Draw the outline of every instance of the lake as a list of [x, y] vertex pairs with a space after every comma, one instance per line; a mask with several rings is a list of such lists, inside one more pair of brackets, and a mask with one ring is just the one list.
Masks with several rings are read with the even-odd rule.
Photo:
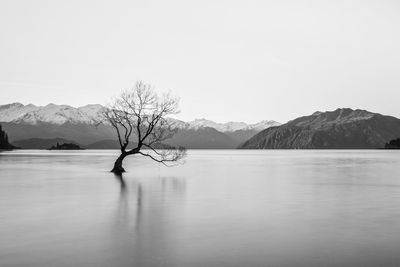
[[139, 155], [127, 158], [124, 166], [127, 171], [121, 179], [109, 172], [118, 152], [106, 150], [60, 151], [19, 150], [0, 153], [0, 266], [56, 267], [61, 266], [135, 266], [198, 267], [221, 266], [297, 266], [400, 266], [400, 151], [372, 150], [189, 150], [185, 164], [167, 168]]

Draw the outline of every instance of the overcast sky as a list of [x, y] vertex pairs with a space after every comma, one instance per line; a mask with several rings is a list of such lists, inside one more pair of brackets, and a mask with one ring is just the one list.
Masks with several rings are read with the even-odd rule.
[[282, 122], [320, 110], [331, 110], [340, 107], [360, 108], [400, 117], [400, 1], [369, 0], [267, 1], [173, 0], [109, 1], [1, 0], [0, 5], [0, 104], [18, 102], [44, 105], [50, 102], [78, 106], [90, 103], [103, 103], [123, 89], [130, 87], [139, 79], [152, 84], [160, 91], [170, 91], [181, 98], [179, 118], [186, 120], [203, 117], [218, 121], [241, 121], [254, 122], [265, 119], [272, 119]]

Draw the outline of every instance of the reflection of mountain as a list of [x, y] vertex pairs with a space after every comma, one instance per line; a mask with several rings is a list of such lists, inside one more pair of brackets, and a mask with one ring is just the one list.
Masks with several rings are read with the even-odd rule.
[[[116, 135], [113, 128], [106, 124], [95, 126], [94, 122], [101, 120], [98, 113], [104, 108], [100, 105], [87, 105], [82, 107], [76, 108], [66, 105], [60, 105], [50, 104], [45, 106], [25, 105], [18, 103], [0, 106], [0, 122], [3, 122], [4, 128], [9, 133], [11, 142], [23, 144], [21, 148], [48, 148], [48, 146], [42, 146], [40, 143], [52, 142], [49, 140], [43, 140], [36, 143], [32, 143], [32, 138], [49, 139], [61, 138], [76, 143], [80, 144], [85, 147], [93, 149], [111, 149], [118, 148], [118, 142], [116, 142]], [[178, 134], [166, 143], [189, 148], [234, 148], [258, 132], [269, 127], [279, 125], [279, 123], [272, 121], [263, 121], [253, 124], [247, 124], [243, 122], [239, 122], [217, 123], [209, 120], [202, 119], [198, 119], [193, 121], [187, 122], [176, 120], [176, 124], [179, 129]]]
[[321, 149], [325, 148], [338, 149], [365, 149], [382, 148], [388, 140], [398, 137], [400, 132], [400, 119], [393, 117], [370, 112], [364, 110], [338, 109], [337, 110], [328, 112], [317, 112], [312, 115], [298, 118], [280, 126], [272, 127], [262, 131], [244, 143], [240, 148], [257, 149]]
[[[178, 233], [180, 230], [177, 224], [181, 219], [184, 197], [186, 188], [184, 180], [171, 177], [143, 179], [143, 180], [126, 177], [116, 176], [116, 180], [120, 189], [119, 202], [115, 220], [115, 233], [119, 237], [112, 239], [122, 243], [114, 244], [120, 247], [121, 258], [129, 261], [123, 266], [162, 266], [177, 253], [172, 251], [174, 246], [169, 245], [177, 242]], [[126, 259], [126, 255], [132, 255], [131, 259]]]

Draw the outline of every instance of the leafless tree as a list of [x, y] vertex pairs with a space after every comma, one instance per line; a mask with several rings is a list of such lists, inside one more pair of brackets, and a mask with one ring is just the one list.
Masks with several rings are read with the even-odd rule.
[[[170, 138], [176, 133], [177, 129], [173, 121], [168, 116], [178, 113], [178, 99], [173, 97], [169, 94], [164, 94], [160, 95], [155, 92], [150, 85], [141, 82], [137, 82], [135, 87], [129, 90], [123, 91], [120, 96], [114, 99], [102, 112], [102, 117], [115, 129], [118, 139], [121, 153], [114, 163], [114, 167], [111, 171], [118, 174], [125, 172], [122, 164], [125, 157], [135, 154], [139, 154], [162, 164], [169, 166], [181, 160], [186, 154], [186, 150], [181, 147], [172, 147], [161, 143]], [[132, 146], [134, 143], [134, 148], [127, 148]]]

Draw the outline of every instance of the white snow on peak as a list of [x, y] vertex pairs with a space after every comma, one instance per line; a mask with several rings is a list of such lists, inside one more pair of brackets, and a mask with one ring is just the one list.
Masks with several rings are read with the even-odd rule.
[[280, 126], [281, 124], [281, 123], [271, 120], [264, 120], [257, 123], [248, 125], [251, 128], [260, 131], [271, 127]]
[[23, 104], [19, 103], [11, 103], [13, 104], [1, 105], [0, 108], [0, 121], [5, 122], [10, 122], [28, 113], [35, 111], [39, 109], [40, 108], [31, 104], [24, 106]]
[[94, 121], [99, 121], [103, 120], [100, 118], [100, 113], [104, 108], [102, 105], [98, 104], [90, 104], [78, 108], [78, 110], [81, 114], [85, 114], [87, 120]]
[[254, 124], [248, 124], [244, 122], [232, 122], [232, 121], [224, 123], [218, 123], [210, 120], [204, 119], [195, 119], [195, 120], [188, 122], [187, 125], [188, 128], [196, 129], [206, 127], [210, 127], [222, 132], [232, 132], [240, 130], [255, 130], [260, 131], [267, 128], [280, 125], [278, 122], [265, 120]]
[[102, 105], [90, 105], [79, 108], [75, 108], [67, 105], [60, 105], [50, 104], [38, 107], [31, 104], [25, 106], [18, 103], [14, 104], [0, 106], [0, 121], [5, 122], [10, 122], [31, 124], [35, 124], [42, 122], [56, 124], [62, 124], [67, 122], [74, 123], [92, 123], [94, 119], [98, 118], [98, 112], [102, 109]]
[[[36, 106], [31, 104], [25, 105], [18, 103], [11, 103], [13, 104], [0, 105], [0, 122], [10, 122], [30, 124], [34, 125], [40, 123], [62, 124], [66, 123], [79, 124], [77, 123], [91, 124], [97, 121], [102, 121], [99, 114], [104, 107], [98, 104], [91, 104], [76, 108], [68, 105], [58, 105], [51, 103], [45, 106]], [[178, 128], [192, 129], [196, 129], [208, 127], [213, 128], [221, 132], [233, 132], [239, 130], [255, 130], [260, 131], [267, 128], [280, 125], [278, 122], [265, 120], [254, 124], [249, 124], [242, 122], [233, 122], [219, 123], [205, 119], [196, 119], [190, 122], [186, 122], [170, 118]]]

